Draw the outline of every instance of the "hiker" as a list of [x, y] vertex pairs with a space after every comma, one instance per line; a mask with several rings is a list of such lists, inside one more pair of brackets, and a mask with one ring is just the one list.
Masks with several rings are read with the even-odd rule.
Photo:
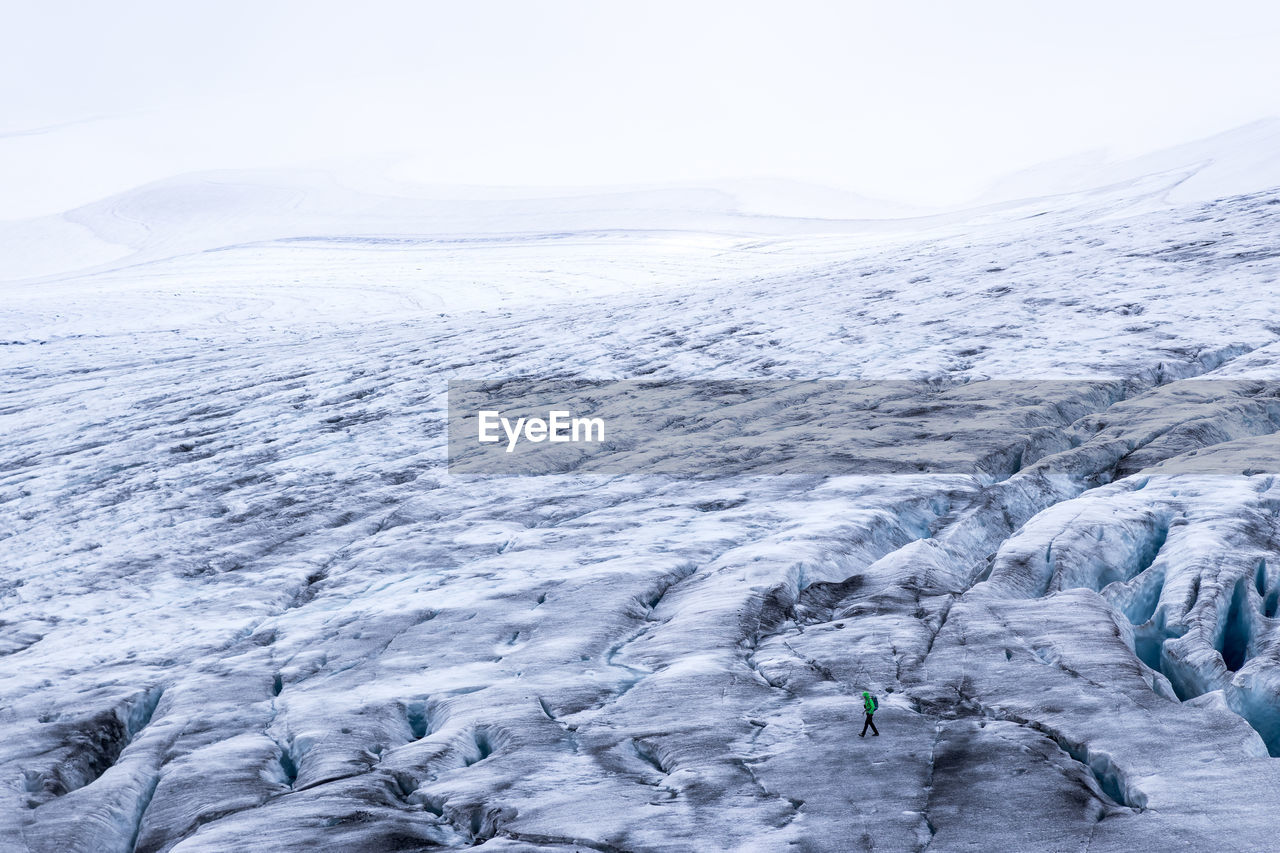
[[864, 737], [869, 726], [874, 736], [878, 736], [878, 731], [873, 720], [873, 715], [878, 707], [878, 703], [875, 697], [865, 690], [862, 694], [864, 705], [865, 715], [865, 721], [860, 737]]

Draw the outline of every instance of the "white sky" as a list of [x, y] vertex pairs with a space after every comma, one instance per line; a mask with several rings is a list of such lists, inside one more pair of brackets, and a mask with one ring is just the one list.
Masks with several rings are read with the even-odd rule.
[[1272, 2], [991, 2], [556, 2], [124, 2], [41, 2], [7, 2], [0, 38], [0, 219], [55, 212], [151, 180], [200, 169], [304, 166], [409, 154], [414, 177], [436, 183], [586, 186], [768, 176], [800, 179], [906, 202], [944, 204], [973, 196], [998, 175], [1091, 148], [1138, 154], [1280, 113], [1280, 4]]

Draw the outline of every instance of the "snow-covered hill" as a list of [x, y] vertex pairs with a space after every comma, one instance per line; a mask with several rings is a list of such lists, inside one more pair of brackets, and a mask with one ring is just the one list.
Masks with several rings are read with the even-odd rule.
[[1151, 212], [1280, 185], [1280, 123], [1277, 119], [1131, 162], [1054, 164], [1016, 176], [992, 190], [984, 208], [918, 211], [788, 182], [738, 181], [714, 188], [684, 187], [567, 192], [418, 187], [366, 172], [217, 172], [175, 177], [51, 217], [0, 223], [0, 283], [7, 309], [0, 321], [0, 337], [21, 340], [127, 331], [186, 330], [222, 325], [250, 328], [397, 318], [646, 291], [684, 292], [707, 284], [810, 269], [819, 261], [840, 261], [935, 239], [1020, 238], [1026, 232]]
[[[772, 215], [723, 191], [668, 190], [557, 198], [437, 200], [352, 189], [316, 176], [208, 175], [176, 179], [45, 220], [2, 225], [6, 262], [0, 356], [0, 851], [420, 850], [475, 846], [485, 850], [1270, 850], [1280, 794], [1280, 486], [1276, 485], [1280, 399], [1280, 191], [1265, 179], [1220, 198], [1179, 198], [1176, 190], [1220, 164], [1262, 158], [1255, 127], [1184, 169], [1167, 166], [1050, 196], [905, 219], [838, 220]], [[1017, 464], [999, 476], [961, 472], [858, 476], [723, 474], [684, 479], [638, 473], [479, 478], [450, 475], [444, 463], [447, 380], [544, 375], [652, 379], [917, 379], [971, 404], [1005, 405], [995, 380], [1091, 379], [994, 442], [1018, 448]], [[879, 737], [859, 738], [863, 689], [880, 696]]]

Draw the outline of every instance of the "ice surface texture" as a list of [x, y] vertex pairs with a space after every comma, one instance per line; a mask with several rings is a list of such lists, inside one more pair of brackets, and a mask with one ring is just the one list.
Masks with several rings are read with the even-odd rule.
[[[1267, 394], [1280, 360], [1276, 288], [1280, 191], [1173, 207], [1150, 203], [1150, 182], [1114, 192], [1057, 199], [941, 224], [873, 246], [860, 236], [684, 232], [667, 243], [648, 232], [563, 230], [540, 239], [536, 264], [527, 232], [450, 245], [442, 268], [439, 245], [287, 233], [221, 252], [182, 249], [138, 265], [8, 285], [0, 366], [0, 851], [483, 850], [1269, 850], [1280, 800], [1280, 571], [1277, 400]], [[603, 378], [966, 379], [980, 396], [983, 378], [1104, 380], [1028, 423], [1007, 466], [976, 472], [853, 477], [724, 475], [688, 480], [633, 474], [457, 479], [444, 470], [447, 379], [549, 375]], [[585, 279], [613, 265], [626, 270], [604, 296], [524, 297], [514, 278]], [[330, 270], [355, 321], [313, 316], [327, 291], [287, 286], [293, 259]], [[362, 258], [392, 277], [388, 300], [360, 302]], [[857, 739], [864, 688], [880, 696], [879, 738]], [[471, 270], [474, 290], [465, 306], [445, 304]]]

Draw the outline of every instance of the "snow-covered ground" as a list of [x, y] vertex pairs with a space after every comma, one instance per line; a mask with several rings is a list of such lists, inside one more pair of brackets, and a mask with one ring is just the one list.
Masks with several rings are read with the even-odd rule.
[[[1280, 439], [1280, 202], [1275, 125], [1262, 125], [1035, 198], [900, 219], [797, 218], [747, 204], [744, 188], [440, 200], [308, 175], [218, 174], [182, 177], [47, 219], [0, 224], [0, 508], [0, 851], [414, 850], [478, 845], [483, 850], [1271, 850], [1280, 795]], [[988, 438], [992, 449], [1016, 448], [1009, 471], [836, 476], [705, 471], [697, 478], [585, 471], [538, 477], [456, 477], [445, 466], [447, 380], [549, 375], [615, 379], [924, 379], [942, 401], [1008, 406], [1008, 379], [1050, 401]], [[861, 690], [877, 692], [879, 737], [861, 739]], [[936, 432], [936, 408], [899, 413]]]

